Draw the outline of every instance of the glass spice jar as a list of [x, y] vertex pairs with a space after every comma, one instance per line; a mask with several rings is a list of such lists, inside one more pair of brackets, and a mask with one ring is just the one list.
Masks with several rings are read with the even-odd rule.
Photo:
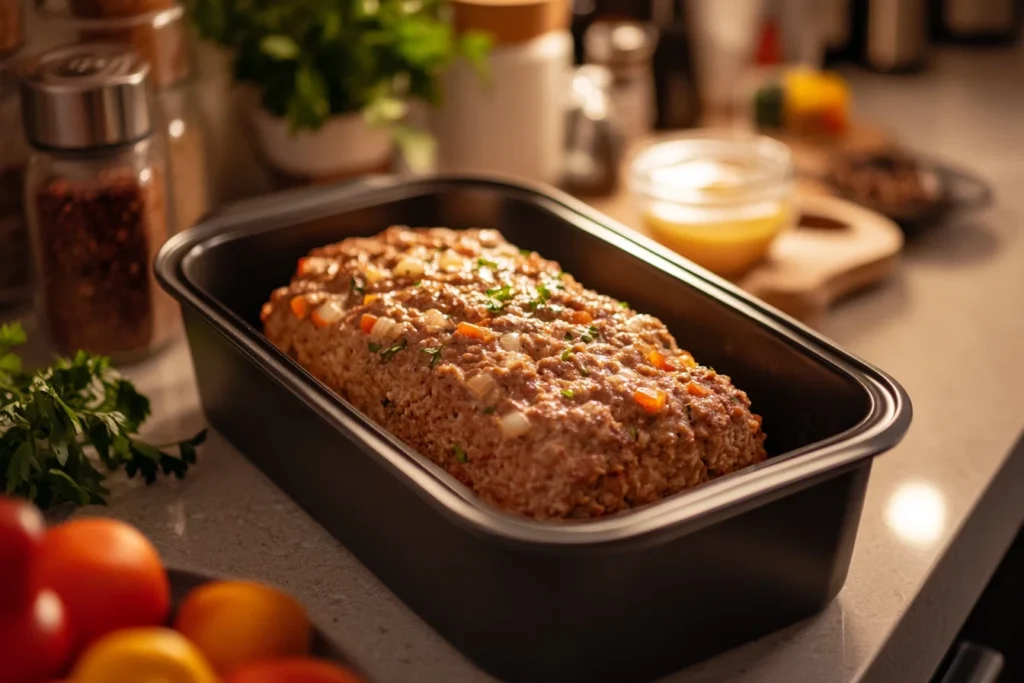
[[16, 72], [13, 58], [6, 60], [0, 60], [0, 308], [17, 307], [28, 302], [30, 298], [31, 274], [31, 263], [28, 233], [23, 206], [25, 169], [30, 152], [21, 132], [21, 116]]
[[211, 209], [211, 187], [206, 145], [207, 139], [206, 133], [191, 81], [157, 91], [156, 97], [161, 118], [160, 125], [166, 133], [167, 164], [169, 173], [168, 183], [173, 207], [174, 223], [171, 227], [172, 232], [178, 232], [191, 227]]
[[35, 241], [41, 285], [42, 316], [57, 348], [66, 354], [81, 349], [110, 356], [121, 362], [136, 360], [161, 346], [173, 333], [176, 317], [172, 301], [157, 287], [150, 264], [168, 234], [165, 163], [159, 137], [153, 135], [147, 62], [122, 45], [77, 45], [51, 51], [26, 63], [22, 75], [23, 124], [33, 150], [26, 176], [26, 203]]

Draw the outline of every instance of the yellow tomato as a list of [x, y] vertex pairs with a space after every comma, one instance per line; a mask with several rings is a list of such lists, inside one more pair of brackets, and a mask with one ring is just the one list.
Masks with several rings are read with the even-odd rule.
[[217, 683], [218, 677], [199, 650], [180, 634], [165, 628], [132, 628], [114, 632], [98, 640], [88, 648], [78, 661], [70, 678], [70, 683]]
[[306, 655], [310, 651], [311, 626], [304, 609], [295, 599], [282, 592], [259, 583], [240, 581], [212, 582], [196, 589], [189, 594], [180, 607], [174, 627], [196, 645], [220, 675], [225, 676], [242, 666], [261, 660]]

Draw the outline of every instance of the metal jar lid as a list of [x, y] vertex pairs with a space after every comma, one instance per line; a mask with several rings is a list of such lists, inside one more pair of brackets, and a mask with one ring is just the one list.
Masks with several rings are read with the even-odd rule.
[[616, 66], [642, 63], [651, 60], [657, 44], [657, 33], [652, 25], [633, 21], [600, 21], [590, 25], [584, 35], [584, 49], [587, 62]]
[[56, 49], [26, 61], [21, 71], [22, 109], [25, 133], [31, 143], [39, 147], [71, 150], [84, 149], [129, 143], [148, 136], [152, 129], [147, 79], [149, 64], [127, 46], [115, 44], [79, 44]]

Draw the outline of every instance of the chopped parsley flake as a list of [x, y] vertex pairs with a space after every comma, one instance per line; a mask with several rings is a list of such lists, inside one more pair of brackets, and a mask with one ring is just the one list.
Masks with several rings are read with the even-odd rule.
[[418, 280], [413, 283], [414, 288], [415, 287], [421, 287], [423, 282], [422, 280]]
[[483, 413], [487, 415], [491, 415], [495, 413], [496, 411], [496, 407], [494, 406], [487, 406], [483, 411]]
[[627, 309], [629, 308], [629, 303], [625, 301], [621, 301], [617, 304], [622, 308]]
[[570, 356], [573, 355], [573, 351], [571, 347], [567, 347], [561, 354], [561, 360], [568, 361]]
[[381, 364], [385, 364], [391, 361], [397, 353], [404, 349], [407, 345], [407, 340], [403, 338], [401, 341], [387, 348], [380, 352]]
[[371, 343], [368, 343], [368, 347], [371, 352], [376, 353], [380, 351], [381, 347], [381, 345], [373, 342], [369, 342]]
[[519, 251], [521, 255], [525, 256], [529, 256], [533, 254], [533, 250], [522, 248]]
[[561, 394], [566, 397], [569, 398], [573, 398], [575, 394], [573, 390], [571, 389], [564, 389], [566, 390], [562, 390]]
[[580, 340], [585, 343], [589, 343], [593, 341], [599, 336], [599, 330], [594, 326], [592, 325], [581, 335]]
[[551, 296], [550, 290], [542, 283], [541, 283], [536, 286], [537, 298], [529, 302], [528, 306], [532, 310], [536, 310], [541, 307], [550, 300]]
[[487, 310], [491, 312], [497, 312], [502, 311], [506, 304], [514, 295], [514, 290], [509, 284], [505, 286], [486, 290], [486, 294], [491, 299], [486, 305]]
[[630, 427], [629, 432], [631, 436], [634, 441], [638, 441], [639, 437], [639, 433], [636, 427]]
[[572, 333], [567, 331], [564, 336], [564, 340], [568, 341], [572, 341], [574, 338], [572, 334]]
[[580, 366], [579, 370], [580, 374], [585, 377], [589, 376], [589, 371], [585, 368]]
[[423, 353], [430, 357], [429, 367], [433, 369], [439, 363], [441, 355], [443, 351], [443, 347], [439, 346], [439, 347], [421, 349], [421, 353]]
[[359, 281], [353, 276], [350, 281], [350, 286], [352, 290], [359, 294], [365, 294], [365, 284]]
[[494, 269], [498, 269], [498, 263], [481, 257], [477, 258], [477, 264], [478, 268], [483, 267], [488, 267]]
[[468, 456], [465, 450], [457, 443], [453, 445], [452, 449], [457, 461], [461, 463], [468, 463]]

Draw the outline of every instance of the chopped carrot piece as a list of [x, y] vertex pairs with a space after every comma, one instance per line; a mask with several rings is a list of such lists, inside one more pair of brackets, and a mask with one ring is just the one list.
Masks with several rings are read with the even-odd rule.
[[307, 298], [302, 295], [293, 297], [290, 301], [290, 309], [297, 318], [303, 319], [309, 314], [309, 307]]
[[272, 312], [273, 308], [270, 302], [264, 304], [261, 308], [260, 315], [260, 319], [262, 323], [266, 323], [270, 316]]
[[668, 395], [663, 391], [641, 387], [636, 390], [633, 395], [634, 400], [648, 413], [659, 413], [664, 409]]
[[302, 257], [298, 259], [297, 270], [297, 275], [304, 276], [314, 272], [313, 263], [310, 259], [312, 257]]
[[574, 324], [590, 324], [593, 320], [593, 316], [588, 312], [584, 310], [577, 310], [572, 313], [571, 319]]
[[362, 314], [360, 321], [360, 329], [365, 334], [370, 334], [378, 319], [377, 316], [370, 314]]
[[470, 338], [482, 341], [489, 341], [492, 337], [491, 332], [485, 328], [466, 322], [462, 322], [458, 324], [456, 331], [457, 333]]
[[647, 358], [651, 365], [662, 370], [669, 371], [673, 371], [677, 368], [668, 360], [666, 356], [656, 349], [652, 349], [647, 355]]
[[372, 303], [379, 298], [380, 295], [376, 294], [366, 294], [363, 299], [363, 305], [368, 305]]
[[691, 381], [686, 384], [686, 389], [689, 394], [700, 397], [708, 396], [711, 393], [709, 389], [704, 386]]

